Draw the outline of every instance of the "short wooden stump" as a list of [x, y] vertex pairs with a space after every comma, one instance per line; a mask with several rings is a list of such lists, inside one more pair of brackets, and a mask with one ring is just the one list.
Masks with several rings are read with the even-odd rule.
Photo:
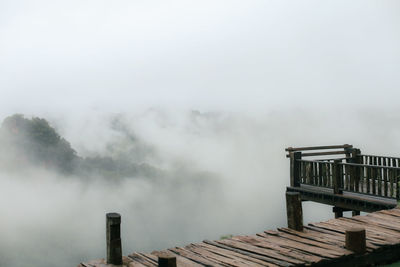
[[351, 228], [346, 230], [345, 235], [345, 245], [346, 249], [350, 250], [356, 253], [361, 254], [366, 252], [366, 232], [364, 228], [360, 228], [356, 227], [355, 228]]

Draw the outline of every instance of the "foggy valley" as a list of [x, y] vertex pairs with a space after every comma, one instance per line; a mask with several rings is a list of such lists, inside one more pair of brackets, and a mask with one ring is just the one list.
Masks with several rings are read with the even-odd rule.
[[[114, 160], [115, 164], [131, 164], [138, 167], [129, 174], [114, 173], [95, 163], [90, 171], [75, 170], [68, 173], [53, 166], [20, 158], [32, 148], [26, 147], [16, 155], [9, 152], [16, 148], [10, 147], [1, 153], [3, 161], [1, 173], [1, 209], [4, 215], [0, 226], [7, 231], [1, 243], [2, 266], [70, 266], [85, 260], [105, 257], [105, 213], [113, 211], [122, 213], [122, 233], [124, 255], [135, 250], [149, 251], [207, 239], [219, 239], [222, 235], [251, 233], [285, 225], [284, 190], [289, 181], [288, 161], [285, 157], [284, 148], [292, 144], [350, 143], [364, 146], [366, 151], [378, 151], [385, 154], [398, 155], [398, 144], [396, 140], [400, 130], [392, 122], [400, 119], [396, 112], [371, 114], [366, 111], [354, 111], [350, 119], [335, 120], [346, 115], [342, 112], [328, 112], [320, 115], [310, 111], [272, 112], [262, 116], [215, 112], [205, 113], [194, 111], [180, 112], [156, 109], [152, 109], [136, 114], [113, 114], [97, 113], [90, 116], [68, 117], [63, 114], [48, 116], [52, 118], [65, 118], [54, 121], [49, 120], [49, 127], [57, 125], [55, 131], [76, 150], [77, 157]], [[304, 205], [305, 221], [316, 221], [332, 217], [331, 208], [308, 203]], [[373, 119], [375, 115], [379, 120], [379, 127]], [[146, 166], [144, 171], [140, 171], [141, 166]]]

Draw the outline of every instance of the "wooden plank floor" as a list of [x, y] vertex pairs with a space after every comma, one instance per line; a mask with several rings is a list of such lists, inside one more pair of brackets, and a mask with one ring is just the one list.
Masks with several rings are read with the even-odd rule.
[[[212, 241], [208, 241], [151, 253], [133, 253], [124, 258], [124, 265], [131, 267], [152, 267], [157, 266], [157, 254], [166, 253], [177, 257], [177, 266], [191, 267], [200, 266], [324, 266], [363, 266], [367, 264], [376, 264], [371, 261], [377, 261], [381, 263], [390, 258], [392, 260], [400, 258], [400, 209], [396, 208], [391, 210], [383, 210], [366, 215], [347, 218], [332, 219], [324, 222], [308, 224], [302, 233], [283, 227], [273, 231], [267, 231], [255, 235], [243, 236], [237, 236], [227, 239]], [[356, 255], [351, 251], [344, 248], [345, 242], [345, 230], [354, 227], [366, 227], [367, 253], [363, 255]], [[106, 266], [103, 260], [80, 263], [79, 267], [95, 267]]]

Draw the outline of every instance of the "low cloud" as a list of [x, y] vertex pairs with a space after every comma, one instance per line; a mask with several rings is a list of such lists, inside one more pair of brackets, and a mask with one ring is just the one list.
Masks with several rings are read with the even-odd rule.
[[[395, 122], [400, 119], [397, 112], [368, 114], [364, 111], [315, 113], [310, 111], [300, 111], [272, 112], [259, 115], [216, 112], [204, 113], [196, 111], [179, 112], [169, 110], [153, 109], [145, 112], [126, 114], [94, 114], [80, 118], [55, 115], [48, 120], [71, 145], [79, 157], [108, 157], [117, 162], [123, 159], [136, 164], [146, 164], [158, 171], [154, 173], [138, 173], [132, 176], [117, 176], [113, 178], [93, 172], [83, 177], [73, 173], [68, 175], [43, 166], [23, 165], [16, 169], [3, 168], [0, 172], [0, 209], [4, 215], [0, 224], [3, 234], [0, 244], [0, 264], [6, 266], [73, 266], [82, 261], [105, 257], [105, 213], [113, 211], [122, 213], [122, 234], [124, 255], [136, 251], [150, 251], [208, 239], [216, 239], [225, 234], [248, 234], [286, 225], [284, 196], [285, 188], [289, 181], [289, 170], [284, 148], [290, 146], [352, 143], [366, 153], [397, 155], [400, 145], [396, 138], [400, 130]], [[332, 216], [330, 207], [304, 203], [305, 221], [318, 221]], [[87, 125], [80, 135], [81, 125]]]

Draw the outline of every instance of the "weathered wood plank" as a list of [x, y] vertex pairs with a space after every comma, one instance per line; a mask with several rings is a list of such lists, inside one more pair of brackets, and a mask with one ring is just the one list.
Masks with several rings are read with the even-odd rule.
[[215, 253], [215, 251], [210, 251], [204, 247], [193, 244], [191, 245], [185, 247], [185, 248], [202, 256], [208, 259], [214, 260], [219, 262], [223, 265], [234, 266], [247, 266], [251, 265], [256, 266], [264, 266], [253, 262], [249, 262], [249, 261], [242, 258], [233, 256], [225, 253], [219, 254], [221, 253]]
[[[332, 225], [323, 223], [318, 223], [318, 226], [316, 223], [315, 226], [320, 229], [322, 229], [320, 228], [331, 231], [335, 231], [342, 234], [344, 238], [345, 231], [343, 226]], [[372, 243], [371, 240], [371, 238], [368, 238], [367, 241], [367, 250], [369, 251], [373, 251], [371, 250], [376, 249], [380, 246], [378, 245], [383, 245], [382, 242], [381, 243], [378, 239], [377, 241]], [[373, 238], [372, 241], [375, 241]]]
[[274, 266], [278, 266], [273, 264], [263, 261], [254, 257], [248, 256], [244, 254], [240, 253], [238, 253], [229, 249], [226, 249], [212, 245], [202, 242], [204, 243], [197, 244], [202, 247], [203, 247], [208, 250], [221, 255], [227, 255], [243, 259], [249, 262], [249, 265], [256, 264], [260, 266], [267, 266], [269, 267]]
[[243, 250], [248, 252], [257, 254], [271, 258], [270, 262], [275, 264], [279, 266], [291, 266], [295, 264], [303, 264], [304, 262], [297, 260], [299, 259], [289, 257], [281, 254], [274, 250], [269, 247], [255, 246], [254, 243], [248, 242], [242, 242], [239, 240], [229, 239], [226, 239], [215, 242], [220, 244], [240, 250]]
[[233, 239], [246, 244], [250, 244], [256, 247], [261, 248], [272, 250], [273, 252], [285, 257], [284, 259], [289, 262], [296, 263], [292, 261], [294, 260], [299, 261], [307, 263], [315, 263], [320, 262], [324, 260], [324, 258], [304, 252], [305, 251], [294, 250], [281, 245], [276, 243], [257, 235], [258, 236], [239, 236]]
[[207, 259], [202, 256], [192, 252], [186, 250], [182, 248], [176, 247], [177, 248], [172, 248], [168, 250], [180, 256], [188, 259], [202, 265], [209, 266], [225, 266], [223, 265], [222, 265], [218, 262]]
[[135, 262], [139, 263], [147, 267], [156, 267], [158, 264], [147, 257], [145, 257], [142, 255], [138, 253], [135, 252], [127, 256]]
[[313, 240], [332, 245], [343, 248], [344, 246], [344, 242], [342, 237], [332, 236], [334, 235], [327, 234], [320, 232], [314, 231], [310, 229], [304, 229], [303, 232], [294, 231], [294, 230], [287, 228], [279, 228], [278, 230], [283, 232], [288, 233], [295, 235], [300, 236], [307, 239]]
[[[205, 265], [195, 262], [187, 258], [181, 256], [169, 250], [167, 250], [170, 254], [176, 257], [177, 262], [177, 266], [181, 267], [196, 267], [205, 266]], [[164, 252], [166, 252], [165, 251], [161, 251]]]
[[330, 251], [330, 250], [305, 244], [299, 242], [286, 239], [284, 239], [265, 233], [262, 233], [257, 235], [266, 239], [271, 242], [278, 244], [281, 246], [292, 249], [297, 249], [295, 250], [306, 252], [306, 253], [325, 258], [332, 259], [344, 255], [335, 251]]
[[325, 243], [311, 238], [305, 238], [304, 236], [300, 236], [289, 233], [279, 232], [279, 237], [284, 237], [282, 238], [287, 239], [298, 242], [308, 245], [314, 246], [327, 249], [329, 250], [333, 250], [344, 255], [348, 255], [353, 253], [352, 252], [343, 248]]
[[[233, 245], [217, 243], [217, 242], [206, 240], [202, 242], [210, 245], [228, 250], [257, 259], [265, 262], [270, 266], [287, 266], [288, 264], [287, 262], [278, 260], [273, 256], [267, 255], [266, 256], [265, 251], [253, 249], [248, 247], [243, 248], [243, 247], [238, 248], [237, 246]], [[291, 266], [290, 263], [289, 266]]]
[[[377, 233], [377, 230], [373, 228], [369, 225], [364, 225], [367, 229], [367, 248], [369, 248], [370, 243], [381, 246], [385, 246], [389, 244], [390, 244], [391, 240], [389, 235], [386, 235], [387, 238], [382, 238], [383, 234], [379, 233], [379, 230]], [[328, 227], [345, 232], [345, 228], [346, 229], [361, 225], [359, 224], [361, 223], [356, 223], [339, 221], [335, 222], [331, 221], [326, 221], [328, 222], [318, 223], [318, 225], [324, 227]]]

